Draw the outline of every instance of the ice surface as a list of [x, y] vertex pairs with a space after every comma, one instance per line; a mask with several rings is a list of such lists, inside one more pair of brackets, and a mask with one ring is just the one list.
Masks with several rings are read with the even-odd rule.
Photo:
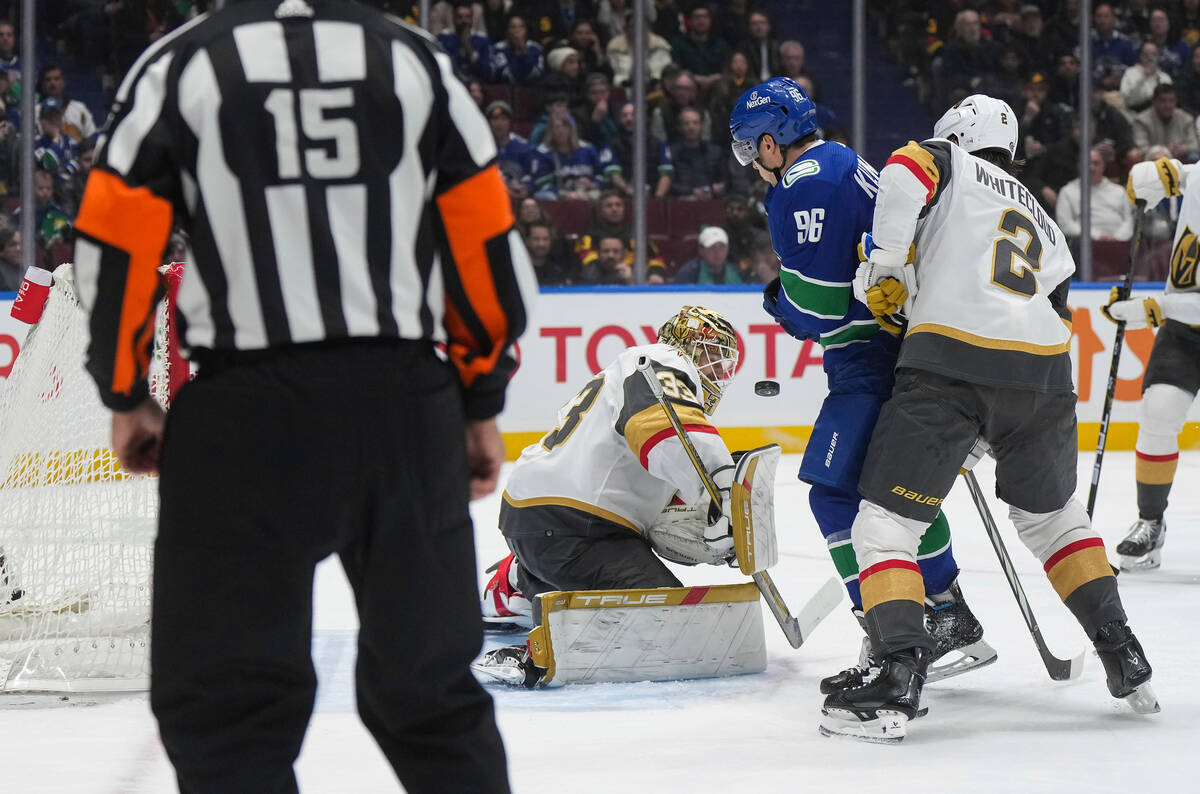
[[[1200, 689], [1197, 668], [1200, 618], [1200, 455], [1183, 453], [1167, 518], [1170, 527], [1162, 571], [1119, 578], [1131, 621], [1155, 668], [1154, 683], [1163, 712], [1140, 717], [1107, 694], [1099, 661], [1029, 553], [1020, 544], [1001, 504], [991, 505], [1049, 646], [1062, 658], [1089, 647], [1083, 675], [1073, 683], [1048, 680], [964, 486], [958, 486], [946, 502], [965, 594], [1000, 656], [997, 664], [927, 688], [928, 716], [914, 723], [902, 745], [889, 747], [821, 737], [816, 730], [821, 699], [816, 680], [854, 661], [861, 636], [845, 601], [802, 648], [793, 652], [764, 608], [770, 663], [765, 674], [709, 681], [567, 687], [543, 691], [493, 690], [516, 792], [706, 792], [791, 791], [1100, 792], [1135, 787], [1146, 793], [1196, 790], [1194, 753], [1200, 741]], [[41, 698], [16, 695], [0, 697], [0, 791], [157, 794], [175, 787], [145, 696]], [[326, 562], [318, 571], [314, 655], [321, 677], [317, 708], [297, 767], [302, 791], [356, 794], [400, 789], [353, 710], [354, 611], [337, 563]], [[833, 570], [807, 506], [807, 488], [793, 479], [799, 457], [786, 455], [779, 468], [777, 506], [781, 559], [772, 576], [795, 611]], [[1106, 454], [1096, 521], [1111, 554], [1135, 516], [1132, 451]], [[499, 501], [493, 497], [475, 504], [479, 571], [506, 552], [495, 524]], [[705, 567], [680, 571], [688, 584], [742, 581], [737, 572]], [[1080, 499], [1086, 500], [1093, 456], [1080, 455]], [[985, 492], [993, 492], [990, 460], [976, 469]]]

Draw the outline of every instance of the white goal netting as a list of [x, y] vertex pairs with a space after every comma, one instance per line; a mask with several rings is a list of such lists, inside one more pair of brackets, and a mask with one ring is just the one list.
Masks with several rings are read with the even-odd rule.
[[[75, 294], [70, 264], [58, 267], [41, 320], [30, 333], [0, 394], [0, 692], [33, 691], [75, 692], [136, 690], [148, 688], [152, 550], [158, 514], [157, 478], [124, 474], [110, 448], [111, 419], [85, 369], [86, 317]], [[168, 394], [166, 302], [160, 307], [151, 382], [156, 397], [165, 404]]]

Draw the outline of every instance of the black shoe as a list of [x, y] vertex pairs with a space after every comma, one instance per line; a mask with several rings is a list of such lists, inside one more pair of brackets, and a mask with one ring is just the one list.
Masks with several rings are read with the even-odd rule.
[[877, 742], [896, 742], [904, 739], [906, 723], [921, 715], [920, 698], [931, 657], [931, 652], [923, 648], [914, 648], [886, 655], [875, 678], [861, 687], [847, 689], [831, 694], [826, 698], [822, 712], [821, 733], [830, 736], [839, 735]]
[[[846, 689], [861, 686], [872, 678], [878, 671], [880, 663], [880, 657], [875, 653], [869, 637], [864, 635], [857, 664], [838, 673], [822, 679], [820, 683], [820, 693], [827, 695]], [[862, 609], [852, 609], [852, 614], [866, 633], [865, 618]]]
[[1139, 642], [1125, 623], [1121, 621], [1112, 621], [1101, 627], [1097, 637], [1094, 641], [1094, 646], [1106, 672], [1107, 685], [1111, 695], [1116, 698], [1124, 698], [1151, 679], [1152, 669]]
[[1149, 571], [1161, 567], [1162, 551], [1165, 541], [1166, 522], [1161, 518], [1155, 519], [1139, 518], [1131, 528], [1128, 534], [1118, 545], [1116, 550], [1120, 558], [1121, 571]]

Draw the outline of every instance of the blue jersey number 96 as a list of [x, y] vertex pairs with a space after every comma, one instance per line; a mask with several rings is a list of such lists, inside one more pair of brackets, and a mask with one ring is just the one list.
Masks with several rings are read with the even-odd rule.
[[797, 241], [800, 245], [809, 242], [819, 242], [822, 234], [825, 209], [818, 207], [811, 210], [802, 210], [794, 212], [794, 216], [798, 231]]

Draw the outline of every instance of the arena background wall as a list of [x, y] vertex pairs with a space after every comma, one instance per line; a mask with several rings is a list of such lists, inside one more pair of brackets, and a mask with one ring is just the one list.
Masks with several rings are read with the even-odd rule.
[[[542, 290], [519, 348], [520, 367], [514, 377], [500, 422], [511, 460], [553, 426], [557, 411], [592, 374], [605, 366], [623, 347], [654, 341], [657, 327], [682, 304], [699, 304], [722, 312], [738, 330], [743, 351], [739, 372], [716, 412], [715, 420], [731, 449], [750, 448], [774, 441], [790, 453], [803, 451], [826, 388], [820, 347], [811, 342], [800, 343], [783, 333], [762, 308], [760, 287], [722, 289], [678, 287], [563, 288]], [[1074, 317], [1071, 353], [1079, 395], [1080, 451], [1095, 450], [1116, 327], [1099, 314], [1110, 285], [1076, 285], [1069, 301]], [[1152, 330], [1129, 331], [1118, 375], [1108, 450], [1133, 450], [1142, 377], [1153, 341]], [[8, 377], [28, 327], [9, 317], [13, 293], [0, 297], [0, 377]], [[1200, 409], [1194, 404], [1181, 440], [1183, 449], [1200, 447]], [[776, 380], [781, 388], [778, 397], [759, 397], [753, 391], [756, 380]], [[1161, 285], [1143, 284], [1134, 293], [1149, 296], [1161, 291]]]

